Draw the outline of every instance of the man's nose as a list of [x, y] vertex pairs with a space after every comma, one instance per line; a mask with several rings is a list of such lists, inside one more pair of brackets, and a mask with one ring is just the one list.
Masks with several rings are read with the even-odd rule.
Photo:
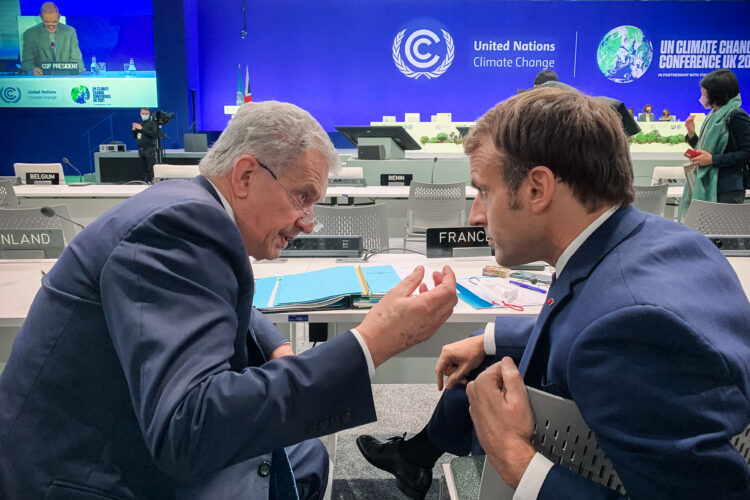
[[472, 205], [468, 221], [470, 225], [475, 226], [482, 226], [486, 225], [485, 209], [484, 204], [477, 198], [475, 198]]

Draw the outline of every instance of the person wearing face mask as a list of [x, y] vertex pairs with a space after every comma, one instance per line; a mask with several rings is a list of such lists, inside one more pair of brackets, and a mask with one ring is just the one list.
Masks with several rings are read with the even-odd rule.
[[687, 186], [680, 205], [680, 210], [683, 214], [692, 199], [723, 203], [743, 203], [745, 198], [745, 188], [743, 184], [743, 170], [750, 162], [750, 116], [742, 109], [739, 85], [735, 74], [729, 69], [719, 69], [708, 74], [700, 82], [701, 91], [700, 104], [710, 111], [701, 128], [700, 134], [696, 134], [694, 121], [696, 116], [692, 115], [685, 122], [687, 133], [685, 141], [700, 154], [690, 159], [691, 163], [699, 167], [692, 194]]
[[138, 139], [138, 146], [139, 156], [143, 169], [143, 180], [149, 183], [153, 182], [154, 174], [153, 167], [156, 162], [156, 155], [158, 144], [158, 140], [160, 132], [159, 125], [151, 119], [149, 108], [142, 108], [140, 112], [141, 123], [132, 123], [132, 133], [134, 137]]

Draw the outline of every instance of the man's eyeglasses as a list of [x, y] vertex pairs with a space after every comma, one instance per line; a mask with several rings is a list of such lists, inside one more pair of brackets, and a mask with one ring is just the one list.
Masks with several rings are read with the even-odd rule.
[[317, 220], [312, 210], [306, 210], [302, 204], [305, 200], [300, 201], [292, 195], [284, 185], [280, 182], [275, 174], [265, 165], [256, 159], [260, 166], [270, 174], [275, 181], [279, 184], [302, 214], [301, 220], [304, 225], [314, 224], [313, 231], [315, 232], [319, 231], [323, 226]]

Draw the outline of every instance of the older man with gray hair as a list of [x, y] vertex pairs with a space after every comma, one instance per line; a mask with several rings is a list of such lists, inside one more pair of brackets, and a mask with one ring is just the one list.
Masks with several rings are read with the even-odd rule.
[[24, 31], [23, 36], [23, 46], [21, 62], [21, 71], [30, 72], [36, 76], [43, 75], [42, 63], [49, 62], [77, 62], [78, 74], [84, 71], [82, 56], [78, 42], [76, 30], [70, 26], [60, 23], [60, 13], [58, 7], [52, 2], [45, 2], [40, 8], [40, 17], [42, 22]]
[[449, 317], [456, 302], [455, 277], [448, 267], [433, 275], [435, 288], [427, 292], [420, 266], [373, 308], [359, 326], [295, 357], [286, 339], [261, 313], [251, 307], [254, 287], [249, 257], [272, 260], [300, 232], [310, 233], [315, 223], [313, 204], [324, 197], [329, 170], [336, 169], [339, 159], [323, 128], [306, 112], [288, 103], [268, 102], [244, 104], [200, 165], [202, 175], [191, 181], [163, 181], [101, 216], [76, 237], [47, 275], [16, 340], [0, 384], [0, 497], [7, 499], [33, 498], [223, 498], [321, 498], [325, 489], [328, 459], [321, 442], [313, 438], [376, 420], [369, 380], [375, 368], [390, 357], [427, 338]]

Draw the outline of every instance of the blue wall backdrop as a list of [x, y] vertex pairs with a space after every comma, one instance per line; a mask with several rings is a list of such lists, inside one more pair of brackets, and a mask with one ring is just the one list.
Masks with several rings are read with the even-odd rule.
[[[734, 68], [744, 89], [750, 88], [749, 3], [705, 2], [496, 2], [473, 0], [438, 2], [431, 0], [335, 0], [312, 2], [305, 0], [259, 0], [248, 3], [248, 36], [242, 41], [241, 1], [217, 0], [199, 3], [197, 13], [202, 129], [221, 129], [227, 122], [222, 106], [235, 102], [237, 65], [248, 66], [254, 100], [278, 99], [294, 102], [309, 110], [330, 131], [334, 125], [359, 125], [380, 120], [382, 115], [396, 115], [401, 121], [404, 112], [420, 112], [424, 121], [437, 112], [452, 112], [455, 120], [472, 121], [495, 103], [532, 84], [535, 74], [546, 66], [558, 72], [560, 79], [590, 94], [614, 97], [639, 110], [649, 102], [657, 112], [666, 107], [679, 117], [702, 110], [698, 103], [700, 78], [718, 66], [701, 68], [696, 58], [674, 64], [661, 56], [700, 56], [711, 64], [710, 56], [736, 56]], [[621, 26], [634, 26], [624, 41], [615, 34], [601, 51], [604, 70], [634, 54], [634, 69], [620, 68], [611, 78], [634, 81], [619, 84], [605, 76], [597, 60], [599, 46], [607, 32]], [[451, 45], [452, 63], [441, 72], [439, 61], [424, 70], [409, 63], [406, 47], [445, 59]], [[397, 53], [406, 70], [441, 73], [438, 77], [408, 78], [393, 61]], [[409, 46], [409, 35], [422, 28], [436, 34], [437, 41], [417, 36]], [[715, 45], [703, 43], [682, 47], [681, 41], [717, 40]], [[745, 41], [742, 46], [719, 46], [725, 40]], [[628, 44], [627, 37], [639, 38], [635, 48]]]

